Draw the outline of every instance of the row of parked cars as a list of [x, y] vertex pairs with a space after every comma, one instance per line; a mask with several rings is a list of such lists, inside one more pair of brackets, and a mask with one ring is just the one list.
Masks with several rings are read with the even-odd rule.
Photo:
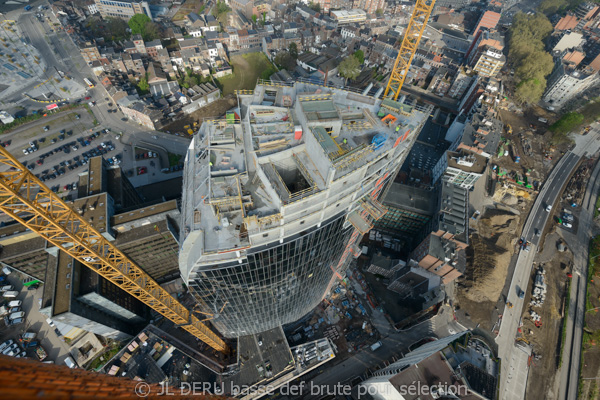
[[0, 351], [3, 355], [16, 357], [17, 358], [25, 357], [26, 356], [26, 352], [20, 348], [19, 344], [14, 342], [12, 339], [10, 339], [0, 344]]

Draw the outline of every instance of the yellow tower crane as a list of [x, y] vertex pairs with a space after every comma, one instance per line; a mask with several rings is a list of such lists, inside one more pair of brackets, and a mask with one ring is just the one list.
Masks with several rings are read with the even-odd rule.
[[139, 267], [128, 258], [60, 198], [40, 181], [2, 146], [0, 146], [0, 165], [7, 171], [0, 171], [0, 210], [25, 226], [126, 292], [144, 303], [180, 327], [218, 351], [227, 352], [228, 348], [222, 339], [204, 324]]
[[401, 46], [388, 82], [384, 95], [386, 98], [391, 89], [393, 100], [397, 100], [401, 89], [408, 73], [412, 61], [432, 11], [435, 4], [435, 0], [417, 0], [409, 23], [404, 35]]

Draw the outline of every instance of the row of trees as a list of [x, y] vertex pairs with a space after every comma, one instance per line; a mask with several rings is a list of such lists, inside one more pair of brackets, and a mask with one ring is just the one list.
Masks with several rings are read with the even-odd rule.
[[515, 96], [518, 101], [524, 104], [538, 103], [546, 88], [546, 77], [551, 73], [554, 66], [552, 56], [544, 50], [544, 40], [554, 30], [548, 19], [542, 14], [527, 15], [519, 12], [514, 18], [510, 31], [509, 50], [508, 57], [515, 69], [515, 74], [520, 81], [515, 91]]

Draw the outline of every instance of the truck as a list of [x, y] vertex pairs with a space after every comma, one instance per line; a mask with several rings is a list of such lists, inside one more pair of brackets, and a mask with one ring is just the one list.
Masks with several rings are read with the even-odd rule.
[[381, 347], [382, 345], [381, 341], [379, 341], [377, 342], [372, 345], [371, 346], [371, 350], [374, 351]]
[[40, 361], [42, 361], [47, 357], [47, 353], [46, 352], [41, 346], [37, 346], [35, 349], [36, 356], [37, 356]]
[[33, 340], [36, 336], [36, 333], [32, 332], [26, 332], [22, 334], [20, 340], [22, 342], [29, 342]]

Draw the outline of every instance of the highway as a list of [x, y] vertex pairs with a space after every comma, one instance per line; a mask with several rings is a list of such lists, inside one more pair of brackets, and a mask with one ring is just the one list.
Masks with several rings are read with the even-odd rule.
[[501, 326], [496, 341], [499, 347], [499, 357], [503, 360], [501, 369], [500, 386], [500, 399], [512, 400], [525, 398], [528, 372], [528, 360], [530, 349], [516, 344], [515, 340], [521, 317], [523, 312], [524, 300], [519, 298], [519, 292], [527, 290], [535, 256], [541, 237], [535, 236], [537, 231], [544, 232], [546, 226], [553, 216], [553, 212], [546, 212], [546, 206], [555, 204], [568, 180], [571, 175], [575, 170], [582, 156], [588, 153], [592, 154], [598, 150], [600, 137], [597, 129], [593, 129], [587, 136], [578, 135], [574, 137], [576, 144], [572, 151], [568, 151], [559, 161], [543, 185], [533, 205], [523, 229], [522, 236], [531, 242], [531, 247], [530, 251], [521, 250], [519, 254], [506, 301], [513, 304], [512, 309], [505, 305]]
[[591, 230], [595, 208], [595, 201], [600, 188], [600, 163], [597, 163], [588, 183], [579, 217], [577, 235], [566, 239], [574, 255], [573, 274], [570, 291], [570, 298], [569, 311], [567, 317], [566, 334], [562, 357], [562, 364], [560, 374], [559, 399], [575, 400], [577, 396], [583, 331], [586, 301], [586, 289], [588, 270], [588, 243], [592, 234]]

